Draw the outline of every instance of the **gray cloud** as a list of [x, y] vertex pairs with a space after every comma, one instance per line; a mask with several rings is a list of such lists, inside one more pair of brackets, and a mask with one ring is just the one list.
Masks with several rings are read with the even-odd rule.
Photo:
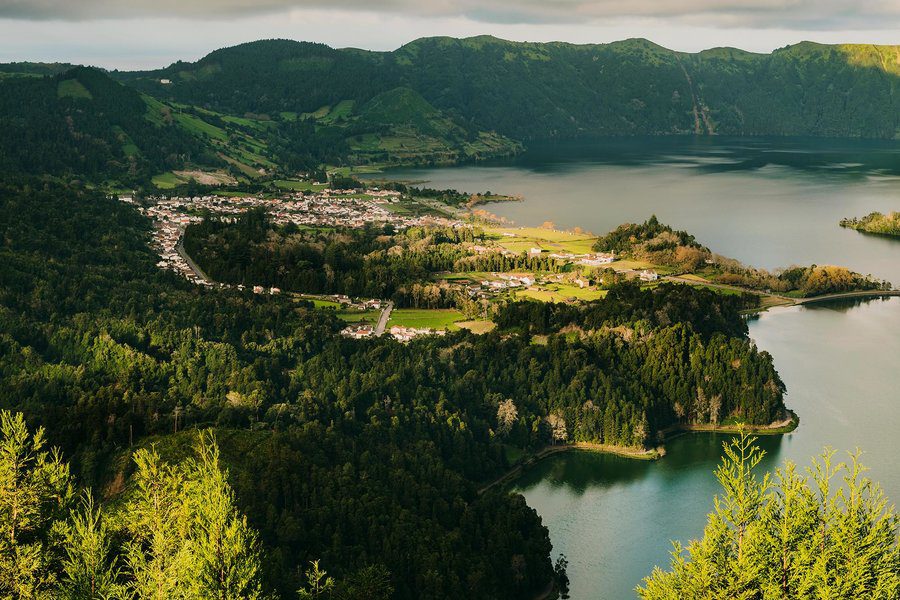
[[462, 17], [483, 23], [600, 23], [610, 19], [636, 18], [670, 19], [697, 26], [740, 27], [774, 27], [813, 30], [853, 29], [860, 30], [900, 26], [900, 1], [896, 0], [516, 0], [295, 0], [0, 0], [0, 18], [40, 20], [80, 20], [167, 17], [194, 19], [229, 19], [242, 16], [270, 14], [295, 9], [360, 10], [369, 12], [426, 17]]

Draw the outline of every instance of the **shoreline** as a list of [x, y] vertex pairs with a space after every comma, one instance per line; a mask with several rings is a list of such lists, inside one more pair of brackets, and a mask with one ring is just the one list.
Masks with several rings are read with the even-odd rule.
[[481, 495], [494, 487], [507, 485], [519, 477], [529, 468], [547, 458], [564, 452], [577, 451], [609, 454], [635, 460], [645, 460], [654, 461], [663, 458], [666, 454], [665, 443], [682, 435], [696, 433], [714, 433], [737, 434], [744, 431], [754, 435], [782, 435], [794, 431], [799, 425], [799, 417], [794, 411], [787, 409], [788, 416], [783, 420], [760, 426], [739, 425], [677, 424], [659, 431], [664, 436], [661, 445], [651, 449], [583, 442], [547, 446], [525, 457], [499, 477], [478, 489], [477, 494]]

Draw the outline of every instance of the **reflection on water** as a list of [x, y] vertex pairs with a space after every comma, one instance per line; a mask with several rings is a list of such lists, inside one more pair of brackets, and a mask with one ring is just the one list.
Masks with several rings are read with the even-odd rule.
[[[650, 462], [579, 452], [558, 455], [539, 463], [514, 483], [512, 490], [523, 494], [548, 525], [555, 552], [567, 554], [574, 600], [633, 598], [632, 589], [657, 565], [667, 565], [671, 539], [687, 542], [700, 535], [718, 489], [713, 472], [721, 456], [721, 443], [730, 437], [722, 434], [691, 434], [672, 439], [662, 460]], [[804, 466], [827, 445], [842, 450], [864, 449], [864, 462], [892, 500], [900, 501], [900, 465], [895, 460], [897, 434], [900, 424], [900, 298], [832, 303], [770, 310], [750, 322], [750, 334], [760, 348], [770, 352], [788, 388], [787, 404], [800, 415], [800, 427], [789, 435], [760, 437], [759, 444], [768, 452], [762, 466], [769, 471], [787, 459]]]
[[839, 177], [900, 176], [900, 145], [893, 141], [847, 140], [826, 140], [814, 138], [779, 138], [681, 137], [659, 138], [635, 137], [552, 142], [533, 142], [526, 153], [516, 158], [488, 162], [488, 166], [516, 166], [551, 172], [568, 165], [579, 167], [592, 164], [627, 166], [645, 166], [664, 165], [681, 166], [701, 172], [753, 171], [769, 167], [787, 167], [802, 172]]
[[392, 171], [392, 178], [426, 180], [431, 187], [460, 189], [467, 192], [488, 191], [522, 195], [526, 201], [488, 205], [488, 210], [522, 225], [535, 225], [549, 220], [566, 229], [577, 226], [602, 234], [625, 222], [643, 221], [652, 214], [680, 229], [687, 229], [712, 250], [754, 266], [776, 268], [799, 264], [838, 264], [900, 284], [900, 240], [865, 235], [838, 226], [840, 218], [900, 209], [900, 142], [769, 139], [673, 138], [636, 138], [532, 145], [527, 153], [511, 161], [452, 168]]

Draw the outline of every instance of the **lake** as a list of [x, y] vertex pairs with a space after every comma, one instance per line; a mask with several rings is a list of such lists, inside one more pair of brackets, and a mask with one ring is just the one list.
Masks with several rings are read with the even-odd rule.
[[[524, 195], [525, 202], [489, 205], [488, 209], [521, 225], [534, 225], [549, 220], [564, 228], [579, 226], [602, 234], [623, 222], [643, 220], [655, 213], [662, 221], [690, 231], [713, 250], [756, 266], [771, 268], [793, 264], [839, 264], [900, 283], [900, 240], [865, 235], [838, 227], [839, 218], [900, 209], [900, 144], [849, 141], [681, 139], [621, 140], [538, 146], [515, 160], [480, 166], [391, 172], [393, 178], [429, 181], [428, 186]], [[562, 552], [568, 557], [572, 599], [582, 600], [631, 598], [634, 586], [657, 565], [667, 565], [671, 539], [685, 542], [700, 535], [718, 487], [713, 475], [725, 434], [692, 434], [673, 439], [663, 460], [646, 462], [592, 453], [567, 453], [542, 461], [510, 486], [535, 508], [549, 529], [555, 556]], [[894, 502], [900, 502], [900, 462], [896, 461], [897, 440], [900, 435], [900, 298], [774, 309], [752, 320], [749, 332], [760, 348], [768, 350], [789, 390], [785, 402], [800, 415], [800, 427], [790, 434], [759, 439], [768, 453], [764, 466], [770, 469], [788, 458], [803, 466], [827, 444], [843, 451], [858, 447], [865, 451], [864, 462]]]
[[[659, 461], [647, 462], [589, 453], [568, 453], [541, 462], [512, 485], [536, 509], [549, 529], [555, 552], [568, 557], [572, 599], [616, 599], [635, 597], [631, 590], [657, 565], [667, 565], [671, 539], [686, 542], [700, 535], [718, 486], [713, 474], [726, 434], [690, 434], [667, 443], [667, 455]], [[787, 459], [804, 466], [828, 444], [841, 451], [859, 448], [865, 451], [864, 462], [894, 502], [900, 501], [900, 463], [896, 459], [900, 412], [900, 297], [851, 305], [782, 308], [769, 311], [751, 323], [750, 332], [759, 347], [770, 352], [788, 389], [786, 403], [801, 416], [800, 427], [790, 434], [759, 438], [768, 455], [764, 467], [769, 469]]]
[[838, 227], [840, 218], [900, 209], [900, 142], [694, 138], [626, 139], [538, 145], [518, 158], [482, 165], [445, 168], [390, 171], [391, 178], [427, 181], [430, 188], [453, 188], [472, 193], [488, 191], [523, 196], [525, 201], [485, 205], [486, 210], [522, 225], [536, 225], [550, 220], [561, 228], [581, 227], [602, 235], [624, 222], [640, 222], [655, 214], [662, 222], [689, 231], [712, 250], [754, 266], [772, 269], [797, 264], [838, 264], [900, 284], [900, 242]]

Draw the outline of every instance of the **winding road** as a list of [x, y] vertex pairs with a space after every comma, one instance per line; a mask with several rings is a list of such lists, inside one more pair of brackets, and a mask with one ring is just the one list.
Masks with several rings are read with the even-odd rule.
[[750, 292], [779, 299], [790, 305], [799, 305], [844, 299], [900, 296], [900, 290], [895, 289], [889, 290], [861, 290], [799, 298], [791, 297], [775, 293], [757, 291], [726, 284], [721, 284], [678, 276], [663, 276], [664, 280], [680, 283], [741, 292]]

